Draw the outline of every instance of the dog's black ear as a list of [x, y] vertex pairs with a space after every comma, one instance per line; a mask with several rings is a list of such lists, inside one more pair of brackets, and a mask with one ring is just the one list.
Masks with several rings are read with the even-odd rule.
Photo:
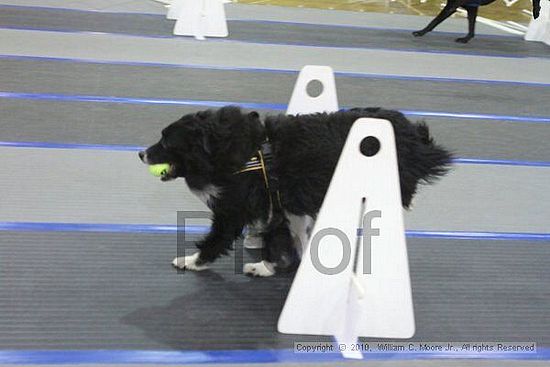
[[248, 114], [248, 117], [253, 120], [258, 119], [259, 119], [260, 116], [259, 116], [258, 112], [254, 111], [253, 111]]

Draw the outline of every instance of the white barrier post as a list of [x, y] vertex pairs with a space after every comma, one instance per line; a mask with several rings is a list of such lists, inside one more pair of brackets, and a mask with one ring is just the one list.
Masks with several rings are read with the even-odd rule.
[[550, 45], [550, 2], [547, 0], [541, 0], [540, 4], [541, 8], [539, 17], [536, 19], [531, 19], [528, 29], [524, 37], [528, 41], [538, 41]]
[[[398, 168], [394, 133], [391, 123], [385, 120], [362, 118], [355, 122], [350, 131], [302, 259], [278, 322], [278, 331], [289, 334], [334, 335], [339, 344], [356, 343], [358, 337], [410, 338], [414, 333], [415, 325], [402, 211]], [[343, 357], [361, 359], [362, 352], [347, 350], [342, 351]], [[362, 228], [362, 236], [358, 231], [358, 227]]]
[[177, 18], [180, 12], [182, 7], [185, 0], [172, 0], [167, 13], [166, 18], [172, 20], [177, 20]]
[[[328, 66], [306, 65], [300, 72], [297, 80], [287, 109], [287, 113], [292, 115], [313, 113], [320, 112], [334, 112], [339, 110], [333, 69]], [[320, 83], [322, 89], [320, 94], [316, 96], [311, 96], [308, 92], [308, 85], [311, 87], [310, 83], [316, 83]]]
[[228, 32], [227, 23], [224, 8], [224, 3], [220, 0], [175, 0], [169, 12], [169, 17], [175, 17], [177, 20], [173, 32], [176, 35], [189, 36], [194, 36], [196, 39], [203, 40], [207, 37], [228, 37]]

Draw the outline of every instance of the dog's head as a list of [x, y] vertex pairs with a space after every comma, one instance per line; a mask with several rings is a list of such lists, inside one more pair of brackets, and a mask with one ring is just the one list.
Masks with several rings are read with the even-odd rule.
[[231, 174], [240, 168], [252, 155], [264, 139], [264, 132], [257, 112], [244, 113], [239, 107], [228, 106], [217, 110], [207, 110], [185, 115], [180, 119], [163, 129], [161, 139], [155, 144], [143, 151], [139, 152], [140, 159], [147, 164], [168, 163], [170, 167], [160, 179], [166, 181], [180, 177], [199, 176], [206, 179], [216, 175]]

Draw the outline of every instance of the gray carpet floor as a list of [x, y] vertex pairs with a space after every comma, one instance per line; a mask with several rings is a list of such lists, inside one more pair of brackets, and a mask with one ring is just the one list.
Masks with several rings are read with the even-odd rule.
[[[3, 278], [10, 281], [0, 283], [0, 323], [3, 327], [0, 339], [0, 349], [173, 349], [178, 350], [201, 349], [263, 349], [292, 348], [295, 341], [331, 340], [315, 336], [291, 336], [273, 332], [292, 279], [289, 274], [266, 279], [252, 279], [240, 274], [242, 262], [257, 258], [258, 253], [243, 253], [240, 247], [236, 250], [237, 256], [224, 258], [213, 266], [211, 271], [199, 273], [174, 271], [170, 263], [172, 258], [184, 252], [178, 246], [174, 235], [77, 233], [36, 233], [0, 232], [0, 269]], [[476, 340], [537, 341], [539, 346], [550, 344], [548, 333], [550, 320], [544, 316], [547, 309], [547, 284], [542, 281], [550, 276], [547, 260], [550, 255], [550, 242], [539, 243], [515, 241], [485, 241], [481, 247], [477, 241], [410, 239], [408, 245], [417, 327], [413, 340], [455, 341]]]
[[[176, 68], [67, 62], [0, 59], [0, 66], [4, 72], [0, 77], [1, 89], [13, 92], [27, 92], [75, 95], [90, 95], [164, 99], [171, 100], [196, 100], [263, 103], [268, 104], [287, 104], [296, 78], [296, 73], [283, 73], [219, 70], [211, 70], [200, 68]], [[336, 79], [340, 107], [381, 106], [394, 109], [524, 116], [541, 116], [550, 117], [550, 106], [547, 102], [547, 86], [537, 85], [516, 85], [492, 83], [408, 80], [377, 78], [359, 78], [341, 76]], [[216, 80], [214, 88], [205, 81]], [[511, 100], [515, 103], [500, 103]]]
[[[435, 77], [501, 81], [533, 82], [550, 84], [550, 74], [540, 71], [548, 69], [550, 62], [547, 58], [526, 58], [489, 56], [481, 57], [471, 55], [357, 48], [314, 47], [240, 42], [231, 38], [224, 40], [210, 39], [206, 42], [197, 42], [189, 37], [171, 38], [150, 38], [100, 33], [74, 33], [3, 29], [1, 31], [7, 41], [0, 44], [0, 55], [36, 56], [111, 61], [163, 63], [175, 65], [183, 64], [216, 67], [262, 68], [280, 70], [299, 70], [305, 65], [330, 65], [336, 72], [370, 73], [422, 77]], [[518, 73], [518, 65], [521, 65], [521, 73]]]
[[[203, 106], [171, 106], [124, 104], [120, 103], [97, 103], [56, 101], [54, 111], [50, 107], [52, 102], [21, 99], [5, 99], [0, 99], [0, 107], [5, 113], [2, 119], [2, 141], [65, 142], [87, 144], [101, 143], [106, 144], [147, 146], [157, 138], [160, 130], [183, 115], [205, 109]], [[548, 128], [545, 124], [473, 119], [462, 119], [442, 117], [425, 117], [427, 122], [439, 142], [453, 150], [458, 157], [473, 158], [542, 161], [550, 161], [550, 151], [546, 146]], [[281, 113], [281, 111], [258, 109], [262, 115]], [[114, 129], [119, 132], [113, 135], [110, 129]], [[415, 116], [411, 119], [418, 120], [422, 118]], [[43, 129], [46, 124], [49, 128]]]
[[[177, 224], [177, 211], [208, 211], [201, 201], [188, 190], [183, 179], [165, 183], [150, 175], [145, 165], [138, 159], [137, 152], [71, 149], [53, 149], [0, 147], [5, 169], [0, 171], [4, 197], [0, 214], [0, 222], [37, 222], [169, 224]], [[406, 228], [412, 230], [550, 233], [550, 225], [546, 219], [550, 214], [550, 193], [545, 190], [550, 179], [550, 170], [546, 167], [491, 165], [457, 164], [449, 175], [433, 186], [421, 186], [414, 202], [413, 210], [405, 212]], [[518, 190], [527, 179], [529, 184]]]

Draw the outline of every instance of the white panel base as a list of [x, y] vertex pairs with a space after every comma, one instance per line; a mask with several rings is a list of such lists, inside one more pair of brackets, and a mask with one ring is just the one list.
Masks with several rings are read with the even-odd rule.
[[539, 17], [536, 19], [532, 19], [530, 23], [526, 34], [524, 38], [528, 41], [538, 41], [550, 45], [550, 2], [547, 0], [541, 0], [541, 9]]
[[192, 36], [198, 39], [202, 40], [206, 37], [228, 37], [228, 32], [227, 23], [224, 8], [224, 3], [220, 0], [179, 0], [172, 6], [177, 12], [176, 18], [177, 20], [173, 32], [175, 35]]
[[172, 20], [176, 20], [180, 12], [182, 7], [185, 0], [173, 0], [170, 5], [167, 13], [166, 18]]
[[[353, 343], [360, 337], [410, 338], [414, 335], [415, 325], [400, 193], [400, 186], [394, 134], [391, 123], [381, 119], [361, 118], [354, 124], [349, 134], [305, 252], [278, 322], [278, 330], [283, 334], [334, 335], [339, 343]], [[341, 263], [342, 270], [335, 274], [328, 274], [313, 263], [321, 264], [327, 268], [336, 268], [343, 258], [343, 245], [340, 239], [333, 235], [327, 235], [316, 245], [316, 237], [328, 228], [340, 230], [344, 235], [351, 250], [350, 261]], [[381, 147], [377, 154], [371, 157], [364, 156], [359, 149], [362, 140], [369, 136], [377, 137]], [[363, 265], [365, 244], [371, 242], [370, 250], [370, 273], [366, 274], [368, 263]], [[352, 358], [362, 358], [361, 353], [348, 353], [343, 355]], [[362, 226], [365, 235], [358, 237], [357, 228]], [[380, 217], [367, 218], [375, 211], [380, 211]], [[379, 235], [364, 236], [379, 229]], [[354, 258], [358, 264], [354, 272]]]
[[[339, 110], [334, 75], [332, 68], [325, 66], [307, 65], [301, 70], [294, 88], [287, 110], [287, 114], [293, 115], [300, 114], [304, 114], [322, 112], [334, 112]], [[307, 87], [310, 82], [316, 80], [322, 83], [323, 87], [321, 94], [316, 97], [311, 97], [307, 92]]]

